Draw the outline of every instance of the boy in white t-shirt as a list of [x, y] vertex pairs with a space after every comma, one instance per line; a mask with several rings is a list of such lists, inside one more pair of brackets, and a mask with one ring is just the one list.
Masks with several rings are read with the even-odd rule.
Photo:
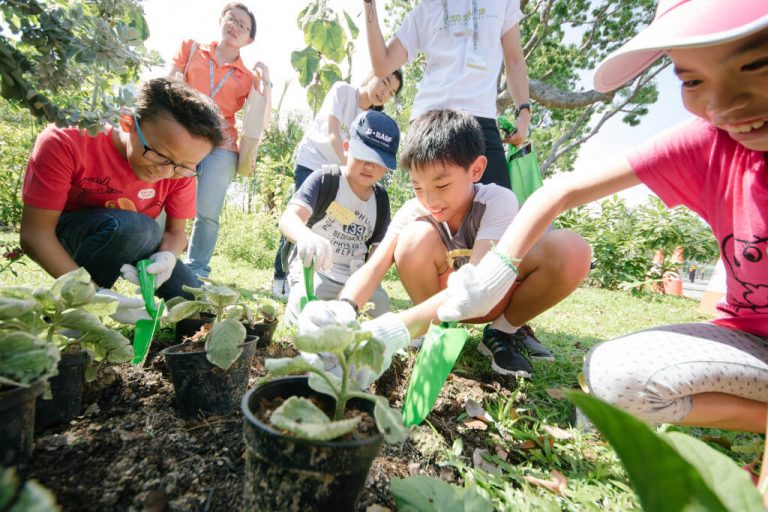
[[[347, 164], [339, 169], [325, 169], [321, 172], [312, 173], [293, 196], [280, 220], [280, 230], [287, 239], [294, 242], [296, 249], [288, 264], [290, 289], [285, 317], [291, 324], [298, 314], [301, 297], [305, 295], [302, 266], [314, 265], [314, 292], [319, 299], [335, 299], [351, 274], [364, 263], [371, 246], [381, 241], [389, 221], [389, 211], [387, 193], [377, 184], [388, 169], [395, 169], [400, 133], [397, 124], [385, 114], [375, 111], [364, 111], [352, 123], [349, 140], [344, 142], [344, 150], [347, 154]], [[306, 224], [313, 214], [314, 209], [322, 203], [322, 182], [326, 172], [337, 172], [338, 187], [334, 199], [327, 207], [323, 216], [310, 227]], [[380, 286], [370, 293], [375, 307], [370, 314], [377, 316], [389, 310], [388, 297]], [[380, 199], [384, 205], [376, 205]]]
[[[363, 83], [357, 87], [343, 81], [336, 82], [328, 92], [319, 111], [305, 132], [295, 151], [296, 163], [294, 174], [294, 191], [298, 190], [310, 174], [326, 165], [342, 165], [346, 160], [343, 147], [344, 141], [349, 139], [350, 127], [360, 113], [367, 110], [375, 110], [382, 111], [384, 105], [398, 94], [403, 85], [402, 71], [398, 69], [383, 78], [378, 78], [371, 73]], [[285, 240], [281, 240], [280, 247], [277, 252], [274, 265], [275, 270], [272, 291], [277, 297], [286, 298], [289, 291], [286, 274], [287, 270], [282, 267], [281, 255]]]
[[[404, 204], [395, 216], [382, 242], [364, 265], [348, 279], [339, 297], [353, 307], [365, 303], [382, 280], [392, 263], [396, 264], [400, 278], [413, 303], [434, 308], [431, 313], [420, 316], [433, 319], [439, 302], [432, 301], [447, 285], [448, 276], [464, 264], [478, 262], [500, 238], [519, 210], [514, 192], [493, 184], [487, 185], [478, 184], [486, 165], [482, 132], [476, 120], [469, 114], [453, 110], [437, 110], [425, 113], [412, 123], [406, 139], [400, 161], [401, 167], [408, 169], [416, 198]], [[523, 324], [567, 297], [582, 281], [589, 269], [590, 251], [588, 244], [578, 234], [565, 230], [553, 230], [547, 234], [519, 265], [520, 278], [487, 315], [462, 321], [469, 323], [491, 322], [485, 329], [479, 351], [492, 359], [492, 368], [500, 374], [530, 378], [533, 370], [527, 358], [552, 359], [550, 353], [519, 329]], [[328, 302], [328, 316], [337, 316], [346, 303]], [[325, 321], [316, 306], [311, 316], [322, 325]], [[396, 321], [386, 329], [396, 331]]]

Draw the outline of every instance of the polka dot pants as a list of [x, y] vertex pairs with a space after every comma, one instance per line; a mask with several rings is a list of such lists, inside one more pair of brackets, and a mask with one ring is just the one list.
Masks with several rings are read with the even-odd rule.
[[596, 345], [587, 356], [585, 364], [585, 376], [591, 392], [596, 396], [625, 410], [651, 423], [680, 423], [692, 410], [692, 395], [708, 392], [719, 392], [768, 403], [768, 338], [758, 336], [708, 323], [693, 323], [658, 327], [632, 334]]

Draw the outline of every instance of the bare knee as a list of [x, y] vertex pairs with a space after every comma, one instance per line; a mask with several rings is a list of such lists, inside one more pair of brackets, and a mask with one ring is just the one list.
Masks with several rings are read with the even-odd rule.
[[584, 238], [570, 230], [561, 229], [546, 233], [525, 258], [520, 266], [521, 274], [525, 275], [535, 270], [544, 270], [546, 275], [556, 278], [558, 282], [578, 285], [586, 276], [589, 271], [591, 256], [591, 248]]
[[400, 273], [406, 272], [410, 269], [421, 271], [425, 270], [426, 266], [436, 267], [447, 260], [447, 252], [437, 231], [429, 222], [421, 221], [416, 221], [407, 226], [398, 236], [397, 244], [394, 253], [394, 260]]

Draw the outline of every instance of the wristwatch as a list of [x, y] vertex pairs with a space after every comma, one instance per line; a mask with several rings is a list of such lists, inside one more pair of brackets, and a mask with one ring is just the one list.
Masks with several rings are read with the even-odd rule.
[[530, 114], [531, 108], [529, 103], [524, 103], [515, 108], [515, 118], [519, 117], [520, 114], [522, 110], [528, 110]]

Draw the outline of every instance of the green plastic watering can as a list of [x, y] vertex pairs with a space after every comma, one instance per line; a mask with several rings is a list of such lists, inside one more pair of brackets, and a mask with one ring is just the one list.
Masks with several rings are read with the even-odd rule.
[[439, 325], [431, 325], [426, 336], [413, 369], [404, 401], [403, 412], [403, 422], [406, 427], [418, 425], [424, 420], [431, 410], [449, 374], [453, 368], [469, 336], [468, 331], [454, 323], [443, 322]]

